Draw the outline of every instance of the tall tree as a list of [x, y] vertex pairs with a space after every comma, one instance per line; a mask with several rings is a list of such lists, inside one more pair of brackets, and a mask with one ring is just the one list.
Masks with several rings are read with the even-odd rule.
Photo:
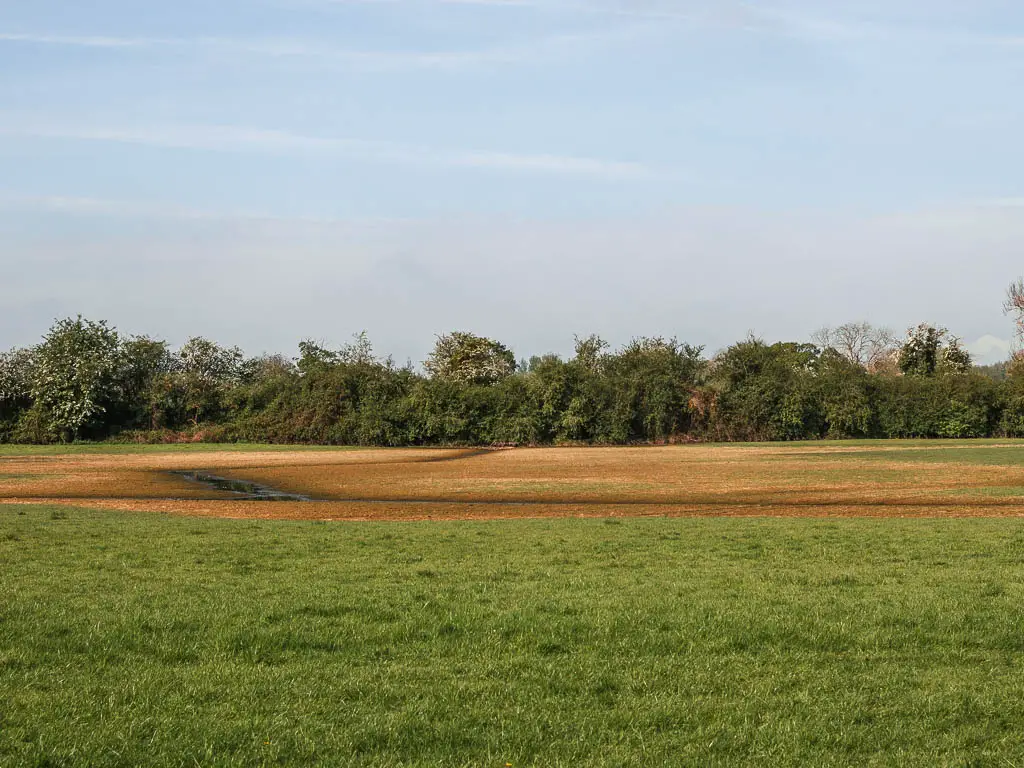
[[962, 347], [960, 339], [949, 335], [948, 329], [923, 323], [908, 330], [906, 337], [899, 349], [897, 359], [900, 371], [906, 375], [919, 376], [930, 376], [940, 373], [962, 374], [971, 371], [971, 358], [968, 352]]
[[575, 355], [574, 360], [577, 365], [589, 371], [597, 371], [600, 367], [603, 358], [609, 346], [608, 342], [594, 334], [583, 338], [575, 336]]
[[34, 400], [46, 409], [52, 426], [66, 439], [75, 440], [83, 428], [92, 425], [106, 410], [117, 391], [117, 376], [121, 362], [118, 333], [104, 321], [94, 322], [78, 316], [77, 319], [63, 319], [54, 324], [36, 349], [31, 393]]
[[1018, 338], [1024, 338], [1024, 276], [1011, 283], [1007, 290], [1006, 298], [1004, 302], [1004, 312], [1013, 315], [1016, 323]]
[[34, 351], [29, 349], [15, 349], [5, 353], [0, 353], [0, 443], [10, 438], [10, 436], [23, 413], [31, 406], [32, 377], [35, 357]]
[[967, 374], [972, 370], [973, 362], [971, 355], [962, 345], [961, 339], [952, 335], [941, 350], [938, 371], [941, 373], [959, 375]]
[[1020, 379], [1024, 373], [1024, 325], [1024, 276], [1011, 283], [1007, 290], [1006, 298], [1004, 302], [1004, 313], [1013, 315], [1016, 325], [1017, 347], [1012, 353], [1006, 371], [1007, 375]]
[[673, 437], [686, 431], [690, 425], [690, 401], [707, 365], [702, 356], [703, 348], [681, 343], [674, 339], [642, 337], [632, 340], [616, 354], [607, 356], [603, 369], [614, 394], [614, 411], [628, 423], [628, 439], [657, 440]]
[[228, 348], [201, 337], [192, 337], [184, 344], [177, 354], [177, 377], [184, 392], [186, 407], [191, 416], [192, 425], [197, 426], [202, 418], [220, 409], [225, 394], [230, 387], [238, 382], [244, 358], [241, 350], [237, 347]]
[[874, 326], [870, 323], [861, 321], [848, 323], [833, 328], [825, 327], [816, 332], [812, 337], [813, 341], [824, 349], [832, 349], [848, 361], [871, 371], [879, 370], [891, 357], [895, 348], [896, 338], [888, 328]]
[[439, 336], [433, 351], [423, 365], [431, 376], [456, 382], [479, 384], [493, 384], [513, 374], [517, 368], [514, 353], [498, 341], [464, 332], [454, 332]]
[[0, 406], [11, 406], [17, 403], [24, 405], [31, 399], [32, 376], [35, 360], [35, 352], [30, 349], [14, 349], [8, 352], [0, 353]]
[[164, 415], [169, 408], [170, 376], [174, 368], [174, 359], [166, 342], [143, 336], [136, 336], [125, 341], [121, 348], [121, 363], [118, 379], [120, 393], [122, 417], [126, 422], [119, 426], [155, 429], [160, 426]]

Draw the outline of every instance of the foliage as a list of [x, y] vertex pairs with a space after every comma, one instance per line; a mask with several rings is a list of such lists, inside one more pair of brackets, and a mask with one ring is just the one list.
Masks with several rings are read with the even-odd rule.
[[897, 352], [897, 360], [900, 371], [906, 375], [923, 376], [932, 376], [937, 374], [964, 374], [971, 370], [972, 364], [970, 355], [962, 346], [958, 338], [950, 336], [947, 329], [924, 324], [908, 330], [906, 338]]
[[424, 366], [430, 376], [468, 384], [492, 384], [510, 376], [517, 369], [513, 352], [497, 341], [465, 332], [454, 332], [439, 336], [433, 350]]
[[11, 439], [12, 434], [21, 416], [32, 404], [31, 394], [35, 360], [34, 350], [25, 349], [15, 349], [5, 353], [0, 353], [0, 442]]
[[32, 378], [34, 374], [35, 354], [33, 350], [25, 349], [15, 349], [5, 353], [0, 353], [0, 404], [15, 404], [28, 402], [31, 396]]
[[225, 348], [203, 337], [193, 337], [186, 342], [177, 354], [175, 370], [175, 384], [183, 393], [185, 407], [191, 417], [192, 425], [198, 426], [202, 417], [216, 415], [226, 390], [241, 379], [244, 356], [238, 347]]
[[690, 425], [690, 401], [693, 390], [700, 381], [706, 367], [701, 348], [658, 337], [634, 339], [617, 354], [606, 358], [603, 370], [611, 385], [611, 412], [619, 423], [609, 442], [622, 442], [621, 438], [657, 441], [688, 432]]
[[821, 434], [824, 426], [819, 403], [812, 393], [813, 376], [818, 367], [820, 352], [814, 345], [787, 343], [768, 344], [754, 337], [726, 349], [712, 361], [711, 375], [718, 392], [713, 423], [714, 437], [724, 440], [786, 440], [807, 438]]
[[996, 381], [1003, 381], [1008, 377], [1009, 361], [1005, 361], [986, 365], [977, 365], [973, 366], [973, 371], [979, 374], [984, 375]]
[[956, 337], [951, 337], [941, 352], [938, 367], [940, 373], [956, 375], [962, 375], [972, 371], [973, 363], [970, 353], [962, 347], [961, 340]]
[[707, 359], [702, 348], [664, 337], [640, 337], [615, 350], [599, 336], [577, 337], [574, 357], [534, 356], [517, 365], [512, 350], [494, 339], [458, 332], [441, 336], [421, 372], [376, 355], [365, 331], [337, 350], [310, 339], [300, 342], [296, 359], [277, 354], [246, 358], [240, 350], [197, 336], [175, 351], [164, 341], [140, 336], [123, 337], [105, 324], [77, 318], [57, 322], [39, 346], [0, 355], [0, 442], [45, 442], [80, 439], [206, 440], [345, 445], [515, 444], [668, 442], [686, 440], [799, 440], [817, 438], [926, 437], [1024, 435], [1024, 362], [1017, 358], [997, 371], [973, 367], [959, 340], [942, 328], [923, 324], [911, 330], [896, 354], [889, 354], [889, 333], [862, 322], [816, 333], [819, 345], [746, 339]]
[[46, 414], [53, 429], [65, 439], [75, 440], [83, 429], [96, 424], [116, 394], [120, 361], [118, 333], [103, 321], [94, 322], [80, 317], [60, 320], [51, 328], [35, 351], [31, 373], [31, 397]]
[[128, 339], [121, 347], [118, 379], [119, 395], [117, 406], [117, 424], [128, 429], [142, 428], [155, 429], [163, 425], [174, 402], [171, 392], [173, 386], [170, 377], [176, 366], [176, 361], [166, 342], [141, 336]]

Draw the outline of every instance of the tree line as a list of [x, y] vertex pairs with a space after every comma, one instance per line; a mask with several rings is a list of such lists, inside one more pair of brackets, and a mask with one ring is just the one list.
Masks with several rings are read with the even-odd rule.
[[[267, 355], [254, 358], [205, 338], [192, 338], [175, 351], [162, 340], [122, 334], [106, 323], [77, 317], [57, 321], [37, 345], [0, 354], [0, 442], [43, 443], [100, 440], [151, 442], [190, 440], [383, 446], [478, 444], [524, 445], [562, 443], [624, 444], [634, 442], [799, 440], [821, 438], [959, 438], [1024, 435], [1024, 358], [1015, 357], [1002, 366], [976, 367], [958, 339], [943, 328], [923, 323], [900, 338], [864, 322], [820, 330], [810, 342], [768, 342], [751, 336], [713, 355], [673, 338], [637, 338], [615, 351], [597, 335], [576, 339], [574, 354], [567, 359], [551, 354], [520, 360], [501, 342], [461, 331], [440, 336], [421, 370], [376, 355], [365, 333], [336, 350], [310, 340], [300, 343], [297, 356]], [[1008, 306], [1024, 324], [1024, 284], [1014, 284]]]

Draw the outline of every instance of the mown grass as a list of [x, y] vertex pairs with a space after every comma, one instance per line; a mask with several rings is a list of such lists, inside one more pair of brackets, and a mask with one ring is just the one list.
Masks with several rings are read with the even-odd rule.
[[959, 496], [992, 497], [1024, 497], [1024, 486], [985, 486], [979, 487], [961, 489], [951, 493], [950, 495]]
[[[762, 447], [774, 447], [776, 452], [765, 457], [775, 461], [788, 461], [796, 458], [809, 461], [874, 461], [888, 463], [959, 463], [990, 466], [1024, 466], [1024, 440], [937, 440], [927, 441], [905, 440], [886, 441], [838, 441], [830, 443], [802, 443], [766, 445]], [[855, 451], [814, 452], [815, 447], [858, 448]]]
[[182, 765], [543, 766], [758, 765], [1021, 765], [1024, 756], [1024, 520], [611, 519], [436, 523], [342, 524], [205, 520], [34, 506], [0, 508], [0, 765]]
[[693, 443], [689, 445], [703, 445], [717, 447], [736, 447], [775, 448], [784, 451], [803, 448], [884, 448], [888, 447], [903, 448], [964, 448], [1014, 446], [1024, 447], [1024, 438], [966, 438], [956, 439], [934, 438], [880, 439], [841, 439], [803, 440], [783, 442], [737, 442]]
[[[830, 454], [823, 458], [867, 458], [874, 457], [887, 460], [956, 461], [960, 459], [942, 457], [964, 455], [968, 461], [975, 455], [982, 457], [984, 463], [1006, 463], [1004, 447], [1024, 448], [1024, 440], [991, 438], [965, 440], [821, 440], [784, 443], [716, 443], [696, 444], [705, 447], [752, 448], [771, 448], [778, 452], [774, 459], [788, 460], [794, 452], [812, 451], [807, 458], [811, 458], [815, 448], [868, 448], [876, 450], [834, 455]], [[245, 443], [182, 443], [150, 444], [77, 442], [66, 444], [38, 445], [0, 444], [0, 457], [108, 454], [275, 451], [316, 451], [369, 450], [355, 446], [333, 446]], [[900, 448], [924, 448], [930, 451], [903, 452]], [[1016, 463], [1024, 463], [1024, 450], [1020, 459]]]
[[882, 448], [857, 453], [831, 454], [827, 458], [841, 460], [870, 460], [882, 462], [942, 463], [959, 463], [990, 466], [1024, 466], [1024, 445], [1016, 445], [1000, 447], [968, 446], [958, 446], [955, 445], [904, 451]]

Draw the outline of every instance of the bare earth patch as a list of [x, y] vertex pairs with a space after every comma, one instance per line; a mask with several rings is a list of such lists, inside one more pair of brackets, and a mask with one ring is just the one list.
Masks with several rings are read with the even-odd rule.
[[[309, 520], [387, 520], [647, 516], [847, 516], [880, 517], [1024, 516], [1024, 448], [1019, 444], [950, 445], [938, 459], [924, 453], [947, 445], [881, 443], [873, 445], [687, 446], [624, 448], [563, 448], [495, 450], [428, 449], [317, 451], [270, 451], [11, 456], [0, 458], [0, 503], [49, 503], [209, 517]], [[240, 500], [237, 494], [188, 481], [174, 472], [204, 471], [310, 498], [309, 502]], [[987, 464], [971, 460], [974, 451], [986, 451]]]

